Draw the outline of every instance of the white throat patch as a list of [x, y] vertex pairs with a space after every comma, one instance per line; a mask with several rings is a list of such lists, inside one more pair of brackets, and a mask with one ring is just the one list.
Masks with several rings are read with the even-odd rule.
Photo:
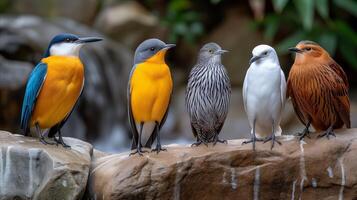
[[67, 43], [63, 42], [61, 43], [55, 44], [50, 47], [50, 55], [53, 56], [73, 56], [78, 57], [79, 55], [80, 48], [81, 48], [83, 44], [75, 43]]

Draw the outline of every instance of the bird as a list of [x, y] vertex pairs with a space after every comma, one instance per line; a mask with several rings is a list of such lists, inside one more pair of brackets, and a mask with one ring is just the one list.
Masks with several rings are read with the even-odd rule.
[[217, 142], [222, 143], [227, 143], [226, 140], [220, 140], [218, 136], [224, 124], [227, 115], [230, 102], [231, 90], [231, 86], [229, 77], [225, 68], [221, 61], [221, 56], [228, 51], [221, 48], [218, 44], [212, 42], [206, 44], [200, 49], [197, 62], [191, 70], [189, 75], [188, 82], [186, 89], [185, 98], [186, 109], [189, 115], [192, 132], [197, 141], [191, 145], [193, 146], [197, 146], [203, 143], [206, 145], [210, 143], [216, 144]]
[[150, 149], [156, 138], [156, 148], [151, 150], [158, 153], [161, 151], [165, 151], [167, 149], [162, 148], [160, 140], [160, 131], [166, 120], [172, 93], [173, 83], [169, 67], [165, 62], [165, 55], [169, 49], [175, 46], [175, 44], [167, 44], [156, 38], [152, 38], [144, 41], [137, 47], [134, 57], [134, 64], [130, 73], [127, 90], [128, 111], [128, 115], [131, 131], [133, 135], [131, 149], [133, 151], [130, 155], [138, 154], [141, 155], [147, 151], [142, 150], [142, 146]]
[[304, 130], [298, 134], [301, 141], [305, 136], [309, 137], [310, 132], [309, 128], [312, 125], [316, 132], [324, 132], [317, 137], [326, 136], [328, 140], [332, 136], [336, 137], [333, 130], [341, 128], [345, 125], [347, 129], [351, 127], [350, 116], [350, 103], [348, 94], [349, 86], [348, 79], [342, 67], [336, 62], [331, 57], [327, 51], [318, 44], [312, 41], [301, 41], [294, 47], [288, 49], [296, 54], [294, 63], [291, 68], [287, 83], [287, 96], [291, 98], [294, 109], [299, 119], [305, 126]]
[[[56, 144], [46, 141], [44, 137], [43, 130], [49, 129], [48, 137], [53, 137], [56, 143], [60, 144], [64, 147], [71, 147], [63, 142], [61, 133], [61, 129], [69, 117], [83, 90], [84, 82], [84, 67], [79, 57], [79, 53], [82, 46], [87, 43], [100, 41], [103, 38], [95, 37], [79, 37], [76, 35], [68, 33], [64, 33], [54, 36], [50, 43], [41, 60], [32, 71], [29, 76], [26, 86], [21, 113], [21, 119], [20, 126], [24, 131], [24, 135], [28, 136], [31, 128], [35, 128], [38, 137], [43, 144]], [[58, 139], [55, 137], [58, 132]]]
[[285, 76], [281, 68], [275, 49], [268, 45], [262, 44], [255, 47], [252, 52], [252, 57], [249, 62], [250, 66], [247, 71], [243, 85], [243, 96], [244, 108], [246, 112], [251, 129], [251, 139], [243, 142], [243, 144], [252, 143], [254, 151], [255, 149], [255, 141], [272, 141], [271, 149], [273, 149], [275, 141], [276, 143], [281, 144], [276, 138], [276, 136], [280, 136], [282, 132], [280, 125], [282, 113], [285, 105], [286, 95], [286, 81]]

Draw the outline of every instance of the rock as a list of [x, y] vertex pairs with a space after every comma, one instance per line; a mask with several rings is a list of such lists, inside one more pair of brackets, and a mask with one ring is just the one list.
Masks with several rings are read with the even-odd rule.
[[118, 4], [108, 6], [102, 10], [99, 14], [97, 19], [95, 23], [95, 27], [102, 32], [105, 33], [118, 41], [119, 41], [134, 50], [139, 43], [146, 39], [150, 37], [160, 37], [159, 31], [160, 29], [158, 24], [159, 20], [136, 1], [125, 1]]
[[[133, 53], [127, 48], [121, 44], [110, 39], [102, 35], [88, 27], [71, 20], [60, 18], [54, 18], [47, 20], [33, 16], [17, 16], [17, 17], [2, 15], [0, 18], [0, 54], [11, 63], [16, 64], [16, 62], [29, 63], [34, 67], [40, 60], [42, 55], [53, 36], [59, 33], [68, 32], [84, 36], [99, 36], [104, 38], [104, 40], [95, 44], [89, 44], [82, 49], [80, 55], [85, 67], [85, 74], [86, 78], [84, 90], [78, 105], [65, 126], [63, 130], [63, 135], [79, 138], [91, 142], [95, 145], [104, 139], [120, 134], [121, 138], [114, 140], [101, 146], [106, 150], [112, 151], [124, 147], [130, 147], [127, 134], [128, 130], [126, 106], [126, 91], [128, 76], [132, 66]], [[0, 127], [5, 128], [10, 131], [18, 131], [19, 127], [21, 105], [26, 81], [22, 81], [17, 90], [8, 91], [8, 89], [0, 88], [1, 106], [0, 123]], [[26, 71], [15, 70], [18, 68], [14, 68], [8, 73], [12, 73], [10, 77], [22, 77]], [[0, 65], [0, 73], [3, 69], [3, 65]]]
[[2, 200], [9, 199], [65, 199], [69, 200], [76, 199], [81, 199], [85, 191], [88, 177], [92, 153], [92, 145], [77, 139], [71, 138], [64, 138], [65, 142], [71, 146], [71, 149], [65, 149], [61, 146], [47, 145], [40, 143], [38, 139], [12, 134], [8, 132], [0, 131], [0, 195]]
[[27, 62], [23, 62], [15, 61], [8, 60], [0, 56], [0, 88], [5, 89], [13, 90], [18, 89], [24, 85], [25, 85], [28, 76], [32, 69], [32, 65], [31, 64]]
[[279, 136], [282, 146], [277, 145], [271, 152], [270, 148], [271, 142], [257, 144], [257, 149], [254, 153], [251, 145], [241, 145], [243, 140], [228, 140], [228, 145], [222, 144], [195, 147], [172, 145], [168, 146], [167, 152], [153, 153], [147, 153], [142, 156], [128, 156], [129, 153], [115, 154], [98, 158], [92, 165], [92, 170], [90, 176], [90, 185], [92, 189], [92, 198], [99, 199], [262, 199], [302, 199], [306, 200], [323, 199], [357, 199], [357, 161], [355, 157], [357, 150], [357, 128], [347, 130], [336, 130], [337, 137], [329, 140], [325, 138], [315, 139], [316, 133], [312, 134], [314, 138], [299, 142], [297, 138], [292, 136]]
[[69, 0], [49, 0], [45, 1], [39, 0], [28, 1], [16, 0], [12, 0], [8, 5], [7, 12], [17, 14], [28, 14], [37, 15], [43, 17], [64, 17], [72, 19], [82, 23], [91, 24], [94, 20], [97, 13], [98, 7], [100, 2], [97, 0], [75, 0], [77, 1]]

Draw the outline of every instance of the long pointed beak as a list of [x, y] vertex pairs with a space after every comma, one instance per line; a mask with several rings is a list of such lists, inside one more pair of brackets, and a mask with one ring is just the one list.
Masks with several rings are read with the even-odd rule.
[[164, 48], [163, 49], [163, 50], [167, 50], [176, 46], [176, 44], [166, 44]]
[[261, 58], [260, 56], [254, 56], [250, 59], [249, 64], [250, 65]]
[[78, 43], [88, 43], [95, 42], [103, 40], [103, 38], [95, 37], [82, 37], [84, 38], [80, 38], [75, 42]]
[[294, 47], [287, 49], [291, 52], [300, 53], [303, 51], [301, 49]]
[[218, 50], [213, 54], [220, 55], [221, 55], [230, 51], [226, 50]]

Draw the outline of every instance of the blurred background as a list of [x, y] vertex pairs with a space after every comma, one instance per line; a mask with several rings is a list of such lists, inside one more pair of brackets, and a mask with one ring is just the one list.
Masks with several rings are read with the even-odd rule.
[[[283, 69], [287, 77], [294, 58], [288, 53], [287, 48], [294, 46], [301, 40], [312, 40], [321, 44], [347, 72], [351, 86], [350, 94], [352, 107], [351, 113], [353, 126], [357, 125], [357, 95], [356, 91], [357, 81], [357, 1], [353, 0], [249, 0], [245, 1], [223, 0], [136, 0], [0, 0], [0, 129], [20, 133], [19, 124], [21, 107], [26, 81], [31, 70], [40, 59], [52, 37], [56, 34], [66, 32], [77, 34], [81, 36], [102, 36], [106, 41], [84, 47], [81, 53], [81, 58], [85, 65], [86, 80], [84, 92], [75, 110], [62, 131], [64, 135], [79, 138], [91, 143], [100, 150], [114, 152], [128, 150], [130, 146], [130, 135], [126, 107], [126, 91], [128, 76], [132, 66], [133, 55], [137, 45], [147, 38], [156, 37], [166, 42], [176, 43], [177, 47], [169, 52], [167, 60], [171, 68], [174, 81], [174, 91], [168, 119], [162, 130], [163, 144], [178, 143], [188, 144], [194, 142], [184, 105], [184, 96], [188, 73], [195, 62], [199, 48], [207, 42], [215, 42], [230, 51], [222, 57], [229, 74], [233, 88], [229, 114], [221, 134], [221, 138], [228, 139], [250, 137], [250, 130], [243, 107], [241, 89], [251, 52], [255, 46], [262, 43], [269, 44], [276, 48]], [[284, 134], [292, 134], [303, 128], [296, 118], [289, 100], [285, 108], [282, 126]]]

